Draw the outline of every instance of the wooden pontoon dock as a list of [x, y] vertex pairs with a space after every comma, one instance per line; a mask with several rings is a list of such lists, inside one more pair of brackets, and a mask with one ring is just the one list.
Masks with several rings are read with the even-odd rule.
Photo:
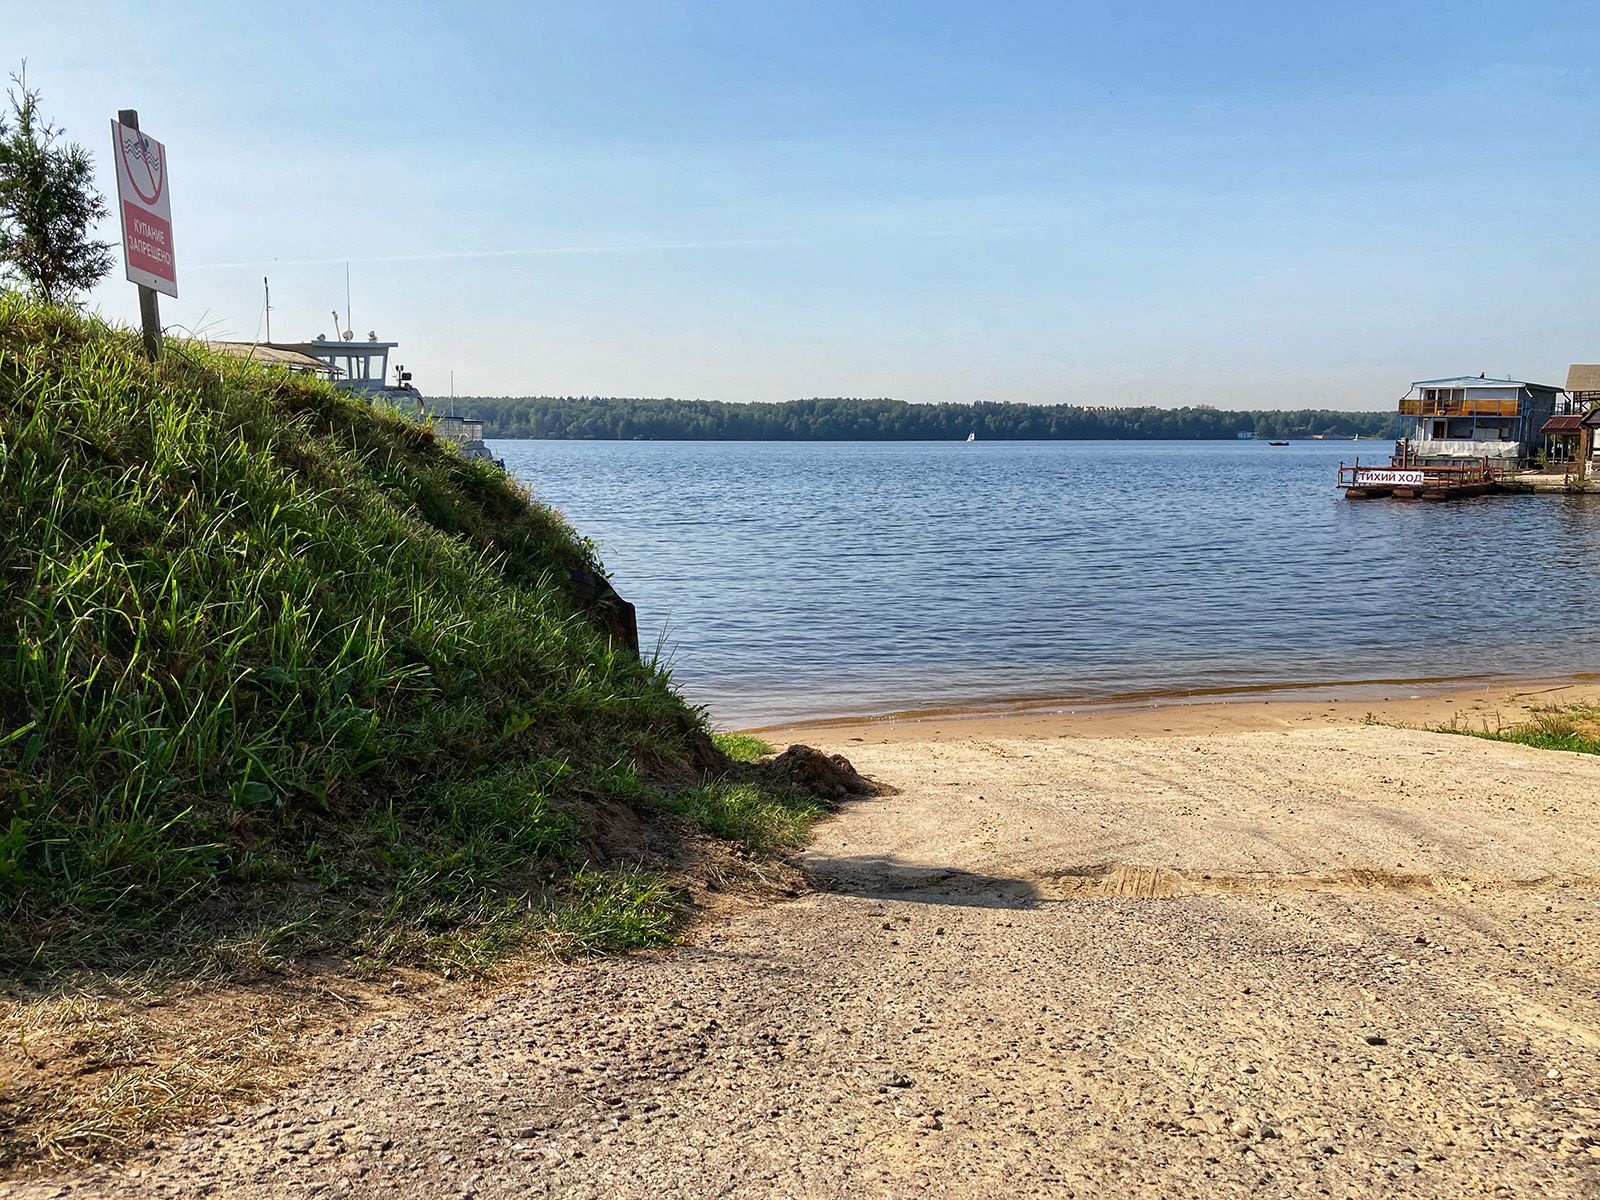
[[1491, 466], [1487, 457], [1475, 462], [1446, 465], [1426, 465], [1415, 463], [1403, 452], [1384, 466], [1362, 465], [1359, 459], [1352, 465], [1339, 464], [1338, 485], [1350, 500], [1387, 498], [1438, 502], [1504, 492], [1508, 493], [1530, 490], [1511, 481], [1509, 473]]

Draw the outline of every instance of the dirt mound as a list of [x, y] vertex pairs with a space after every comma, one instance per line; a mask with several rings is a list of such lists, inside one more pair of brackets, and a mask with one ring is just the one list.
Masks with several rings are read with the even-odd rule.
[[762, 766], [762, 778], [769, 786], [794, 788], [835, 802], [853, 798], [880, 794], [882, 786], [862, 776], [845, 756], [825, 752], [803, 744], [795, 744]]

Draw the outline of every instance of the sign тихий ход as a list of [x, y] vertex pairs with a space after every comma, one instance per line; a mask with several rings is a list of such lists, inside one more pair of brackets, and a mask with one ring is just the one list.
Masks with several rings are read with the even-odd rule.
[[1422, 486], [1425, 482], [1425, 473], [1419, 469], [1387, 469], [1359, 468], [1353, 473], [1354, 486], [1385, 486], [1389, 485], [1402, 486]]
[[177, 293], [167, 156], [163, 145], [140, 131], [112, 120], [114, 160], [117, 177], [119, 208], [127, 280], [174, 297]]

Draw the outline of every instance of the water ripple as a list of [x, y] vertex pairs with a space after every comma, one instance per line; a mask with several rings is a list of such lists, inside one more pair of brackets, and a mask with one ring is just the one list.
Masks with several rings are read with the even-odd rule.
[[1258, 443], [640, 443], [494, 442], [510, 469], [599, 543], [620, 591], [638, 605], [643, 642], [665, 633], [675, 673], [688, 695], [725, 724], [935, 707], [1032, 695], [1095, 698], [1151, 689], [1210, 689], [1296, 681], [1492, 674], [1522, 676], [1600, 669], [1600, 639], [1590, 627], [1600, 588], [1600, 497], [1495, 497], [1446, 505], [1344, 502], [1332, 486], [1334, 464], [1362, 446], [1311, 442], [1278, 449]]

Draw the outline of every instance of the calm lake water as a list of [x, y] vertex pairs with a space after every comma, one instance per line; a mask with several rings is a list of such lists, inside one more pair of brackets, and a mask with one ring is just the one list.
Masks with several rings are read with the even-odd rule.
[[513, 472], [599, 543], [618, 590], [638, 606], [642, 643], [662, 644], [685, 694], [728, 728], [802, 718], [1053, 698], [1067, 702], [1307, 683], [1554, 675], [1600, 669], [1600, 497], [1514, 496], [1443, 504], [1345, 501], [1332, 484], [1339, 459], [1387, 456], [1383, 443], [976, 443], [705, 443], [500, 441], [490, 445]]

